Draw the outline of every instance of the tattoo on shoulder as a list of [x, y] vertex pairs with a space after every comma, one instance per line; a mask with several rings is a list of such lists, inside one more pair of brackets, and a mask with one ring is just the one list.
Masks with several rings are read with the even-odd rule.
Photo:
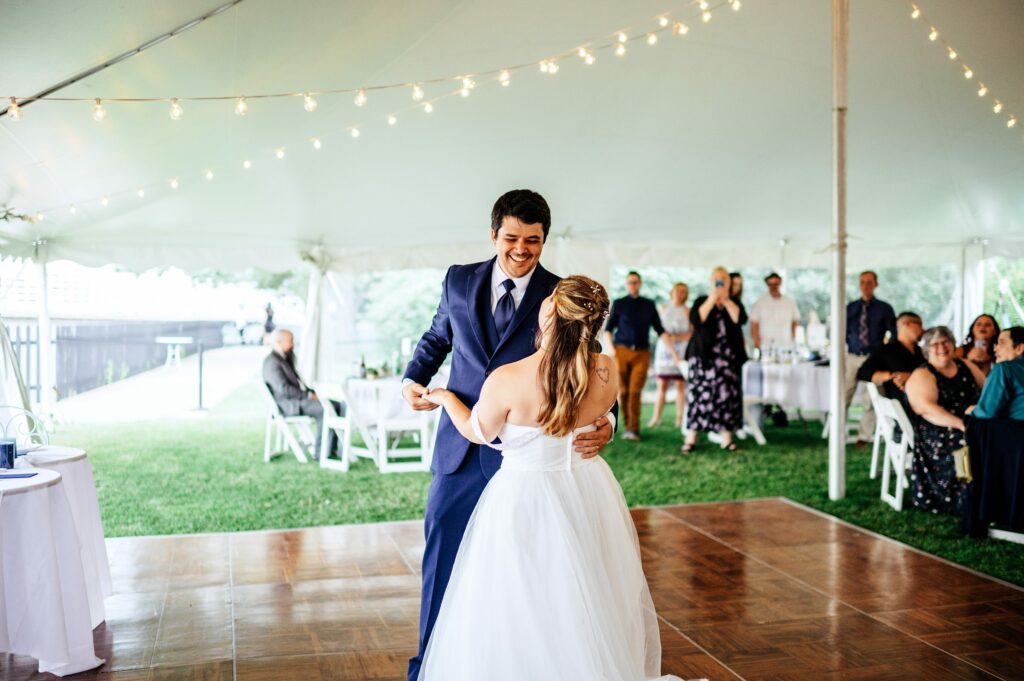
[[608, 367], [598, 367], [594, 370], [597, 376], [603, 383], [607, 385], [610, 379], [610, 371]]

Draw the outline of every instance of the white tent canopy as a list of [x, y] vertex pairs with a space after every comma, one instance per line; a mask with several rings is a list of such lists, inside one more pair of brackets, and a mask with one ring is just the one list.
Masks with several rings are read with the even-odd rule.
[[[323, 244], [335, 269], [436, 266], [486, 253], [489, 206], [506, 189], [525, 185], [543, 192], [553, 206], [554, 234], [568, 237], [568, 250], [601, 255], [613, 264], [827, 265], [831, 216], [830, 6], [816, 0], [747, 0], [738, 14], [719, 6], [706, 26], [691, 3], [591, 1], [537, 2], [455, 1], [287, 4], [247, 0], [187, 32], [57, 93], [91, 98], [249, 94], [412, 82], [536, 61], [624, 29], [632, 36], [657, 27], [653, 18], [667, 10], [692, 26], [686, 37], [663, 33], [656, 47], [632, 41], [624, 58], [603, 50], [592, 67], [573, 56], [554, 77], [532, 69], [514, 72], [508, 89], [482, 79], [470, 98], [442, 98], [431, 115], [412, 108], [409, 90], [370, 91], [367, 106], [356, 108], [351, 95], [321, 96], [315, 113], [304, 112], [301, 98], [251, 101], [247, 117], [234, 116], [231, 102], [184, 102], [184, 118], [172, 122], [165, 103], [107, 104], [107, 121], [93, 122], [90, 102], [39, 102], [23, 107], [23, 119], [0, 121], [0, 200], [22, 212], [46, 214], [38, 225], [1, 224], [0, 247], [5, 254], [33, 255], [33, 241], [46, 240], [45, 258], [133, 266], [293, 268], [314, 244]], [[909, 15], [909, 4], [887, 0], [859, 0], [850, 13], [849, 219], [851, 267], [960, 262], [965, 244], [987, 239], [987, 254], [1022, 255], [1024, 140], [974, 94], [979, 79], [1004, 101], [1007, 112], [1024, 112], [1024, 6], [1015, 0], [924, 0], [923, 10], [978, 75], [972, 84]], [[0, 47], [0, 95], [26, 96], [213, 9], [217, 0], [102, 4], [40, 0], [0, 6], [0, 22], [11, 29]], [[454, 82], [424, 86], [428, 99], [459, 88]]]

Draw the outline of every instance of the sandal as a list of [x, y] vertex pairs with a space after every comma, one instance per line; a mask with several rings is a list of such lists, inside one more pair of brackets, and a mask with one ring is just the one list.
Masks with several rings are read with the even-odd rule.
[[681, 454], [688, 455], [694, 452], [697, 448], [697, 443], [693, 443], [687, 444], [684, 443], [681, 448]]
[[731, 442], [727, 445], [722, 445], [720, 448], [721, 450], [731, 452], [738, 452], [743, 451], [736, 444], [735, 442]]

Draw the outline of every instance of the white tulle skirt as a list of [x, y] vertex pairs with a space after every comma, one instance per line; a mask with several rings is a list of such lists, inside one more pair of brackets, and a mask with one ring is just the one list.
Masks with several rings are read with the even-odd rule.
[[678, 680], [677, 676], [660, 676], [661, 652], [658, 622], [642, 568], [636, 531], [617, 481], [602, 457], [574, 462], [571, 470], [517, 470], [503, 467], [488, 484], [470, 520], [423, 660], [420, 681], [564, 681], [568, 680], [613, 681]]

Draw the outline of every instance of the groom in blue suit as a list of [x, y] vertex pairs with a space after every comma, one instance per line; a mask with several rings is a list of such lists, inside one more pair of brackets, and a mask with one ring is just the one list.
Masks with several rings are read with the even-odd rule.
[[[541, 194], [523, 189], [506, 192], [494, 205], [491, 218], [491, 239], [497, 255], [482, 263], [450, 266], [444, 281], [439, 305], [429, 330], [420, 338], [403, 380], [403, 396], [415, 410], [429, 410], [437, 406], [421, 398], [429, 382], [450, 352], [454, 350], [447, 387], [470, 408], [477, 402], [485, 378], [497, 367], [523, 359], [534, 352], [540, 302], [550, 294], [560, 278], [544, 269], [538, 262], [551, 225], [550, 209]], [[418, 654], [409, 661], [408, 680], [416, 681], [427, 642], [437, 616], [466, 525], [488, 481], [500, 467], [501, 455], [495, 449], [470, 443], [456, 429], [446, 413], [442, 414], [437, 435], [425, 517], [426, 544], [422, 564], [423, 580]], [[586, 458], [597, 455], [612, 437], [613, 423], [605, 417], [596, 422], [597, 431], [576, 436], [576, 449]]]

